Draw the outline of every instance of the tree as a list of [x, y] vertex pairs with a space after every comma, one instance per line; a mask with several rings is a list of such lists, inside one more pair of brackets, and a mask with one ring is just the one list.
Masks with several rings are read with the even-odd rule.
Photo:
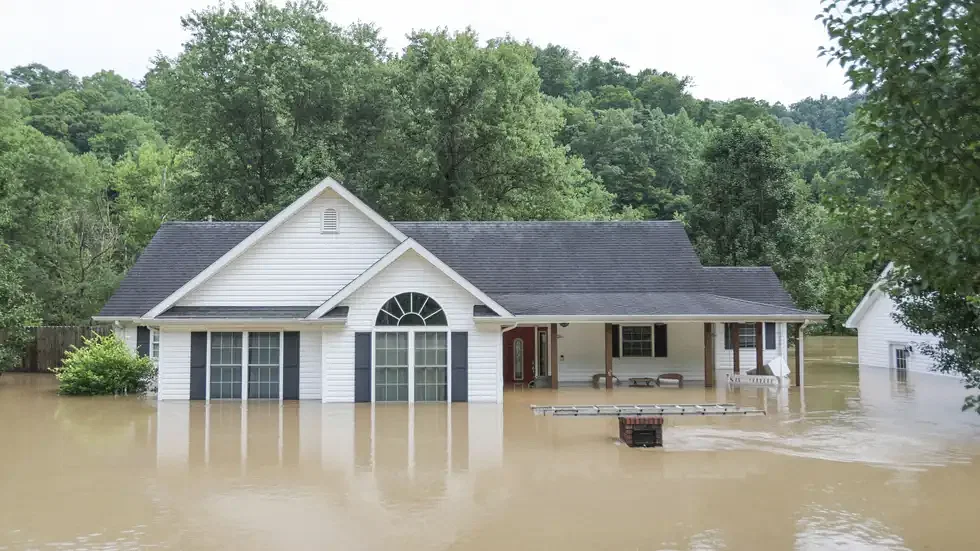
[[750, 122], [738, 117], [727, 129], [711, 137], [704, 154], [704, 164], [697, 182], [692, 188], [692, 208], [689, 219], [695, 244], [704, 262], [709, 265], [743, 266], [770, 265], [783, 281], [798, 304], [803, 307], [813, 307], [818, 299], [818, 259], [813, 259], [813, 251], [820, 249], [820, 237], [817, 230], [820, 213], [816, 206], [806, 202], [806, 186], [790, 169], [786, 159], [775, 143], [777, 137], [769, 126], [759, 121]]
[[808, 97], [791, 105], [789, 115], [796, 122], [805, 124], [815, 130], [820, 130], [830, 137], [838, 139], [843, 137], [847, 129], [853, 114], [862, 101], [862, 96], [858, 94], [853, 94], [845, 98], [831, 97], [823, 95], [818, 98]]
[[[872, 211], [871, 224], [880, 240], [880, 254], [908, 270], [899, 270], [894, 291], [900, 306], [899, 320], [915, 331], [936, 332], [941, 343], [932, 352], [941, 371], [963, 375], [967, 388], [980, 389], [980, 338], [977, 321], [980, 314], [980, 136], [980, 16], [980, 4], [963, 0], [884, 0], [872, 3], [861, 0], [826, 1], [821, 18], [835, 44], [825, 53], [846, 68], [854, 90], [866, 95], [855, 124], [870, 138], [860, 144], [870, 172], [883, 186], [883, 207]], [[965, 405], [980, 410], [980, 400], [976, 396]]]
[[542, 93], [555, 97], [569, 97], [575, 90], [575, 68], [582, 62], [577, 53], [558, 45], [550, 44], [544, 48], [536, 48], [533, 63], [537, 67], [541, 83], [540, 89]]
[[56, 323], [72, 323], [87, 319], [105, 300], [117, 282], [120, 270], [115, 262], [116, 231], [108, 215], [109, 192], [105, 185], [104, 168], [93, 156], [73, 156], [63, 144], [27, 125], [9, 99], [0, 99], [0, 240], [16, 252], [18, 273], [21, 280], [30, 283], [30, 289], [40, 302], [45, 321]]
[[0, 302], [3, 306], [0, 310], [0, 362], [0, 373], [15, 366], [21, 359], [30, 336], [27, 327], [40, 324], [40, 310], [37, 299], [27, 289], [21, 274], [21, 262], [6, 243], [0, 240]]
[[191, 37], [177, 58], [158, 57], [147, 79], [149, 93], [159, 104], [175, 147], [191, 150], [198, 179], [185, 181], [176, 196], [184, 216], [197, 219], [210, 215], [226, 219], [249, 219], [269, 217], [310, 187], [312, 173], [318, 178], [338, 172], [338, 161], [346, 155], [347, 140], [342, 128], [356, 84], [366, 77], [365, 70], [378, 62], [380, 42], [372, 28], [357, 26], [344, 30], [324, 19], [324, 4], [316, 1], [291, 2], [280, 8], [262, 0], [248, 7], [220, 6], [194, 12], [181, 23]]
[[391, 219], [545, 219], [607, 216], [611, 198], [581, 164], [553, 141], [563, 122], [558, 110], [541, 95], [531, 47], [508, 40], [493, 40], [482, 48], [474, 31], [451, 33], [445, 30], [412, 34], [404, 55], [380, 68], [356, 112], [362, 115], [356, 122], [347, 181]]
[[5, 77], [8, 86], [25, 88], [29, 98], [34, 99], [59, 95], [69, 91], [76, 91], [80, 88], [78, 79], [66, 70], [54, 71], [40, 63], [34, 63], [29, 65], [14, 67]]
[[642, 218], [669, 219], [687, 210], [688, 200], [686, 196], [689, 183], [696, 171], [703, 146], [703, 131], [682, 111], [679, 115], [666, 116], [658, 110], [610, 109], [595, 111], [577, 106], [564, 104], [566, 124], [561, 138], [569, 145], [571, 151], [583, 158], [587, 167], [615, 197], [614, 205], [620, 209], [631, 208]]

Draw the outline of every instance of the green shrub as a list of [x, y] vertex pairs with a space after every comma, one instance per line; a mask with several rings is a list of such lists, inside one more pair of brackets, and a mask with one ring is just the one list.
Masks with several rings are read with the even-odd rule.
[[59, 393], [69, 395], [92, 395], [138, 393], [144, 393], [152, 386], [157, 369], [149, 358], [136, 356], [117, 336], [111, 334], [106, 336], [98, 336], [84, 340], [85, 344], [81, 348], [73, 347], [66, 355], [62, 367], [55, 370], [59, 381]]

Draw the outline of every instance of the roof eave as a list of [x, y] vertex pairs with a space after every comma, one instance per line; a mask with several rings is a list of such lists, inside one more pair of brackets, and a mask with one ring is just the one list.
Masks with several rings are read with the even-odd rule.
[[346, 318], [323, 318], [312, 320], [304, 318], [210, 318], [159, 317], [157, 318], [145, 318], [137, 320], [147, 324], [158, 325], [226, 325], [230, 324], [239, 325], [260, 325], [295, 324], [318, 326], [324, 325], [341, 326], [346, 325]]
[[798, 322], [826, 321], [830, 315], [814, 313], [802, 313], [800, 314], [742, 315], [741, 316], [696, 314], [644, 315], [568, 315], [558, 314], [536, 315], [517, 315], [510, 317], [484, 317], [478, 316], [474, 318], [477, 323], [495, 323], [504, 322], [508, 324], [551, 323], [573, 322], [580, 323], [611, 323], [666, 322], [672, 321], [679, 322], [754, 322], [777, 321], [790, 323]]

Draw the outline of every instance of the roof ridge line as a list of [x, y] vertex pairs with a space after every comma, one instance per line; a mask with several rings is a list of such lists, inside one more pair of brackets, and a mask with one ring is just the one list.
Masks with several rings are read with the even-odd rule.
[[415, 221], [405, 220], [396, 220], [391, 222], [393, 224], [544, 224], [548, 223], [555, 224], [672, 224], [683, 224], [678, 220], [419, 220]]
[[203, 220], [205, 221], [195, 220], [169, 220], [161, 223], [161, 225], [174, 224], [182, 224], [191, 225], [202, 224], [200, 225], [209, 224], [264, 224], [265, 221], [252, 220], [246, 221], [239, 221], [235, 220], [229, 221], [221, 221], [217, 220], [211, 221]]
[[730, 270], [734, 269], [737, 270], [742, 269], [749, 270], [763, 268], [773, 269], [771, 265], [762, 265], [760, 266], [702, 266], [703, 268], [708, 269], [726, 269]]

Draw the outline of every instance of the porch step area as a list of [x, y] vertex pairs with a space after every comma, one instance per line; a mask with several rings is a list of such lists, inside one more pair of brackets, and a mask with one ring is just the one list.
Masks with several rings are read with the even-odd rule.
[[611, 417], [641, 417], [670, 415], [711, 416], [723, 415], [744, 416], [765, 415], [765, 411], [759, 408], [739, 406], [735, 404], [680, 404], [660, 405], [656, 404], [642, 405], [568, 405], [546, 406], [530, 405], [533, 415], [541, 415], [583, 417], [587, 416], [594, 417], [600, 416]]

